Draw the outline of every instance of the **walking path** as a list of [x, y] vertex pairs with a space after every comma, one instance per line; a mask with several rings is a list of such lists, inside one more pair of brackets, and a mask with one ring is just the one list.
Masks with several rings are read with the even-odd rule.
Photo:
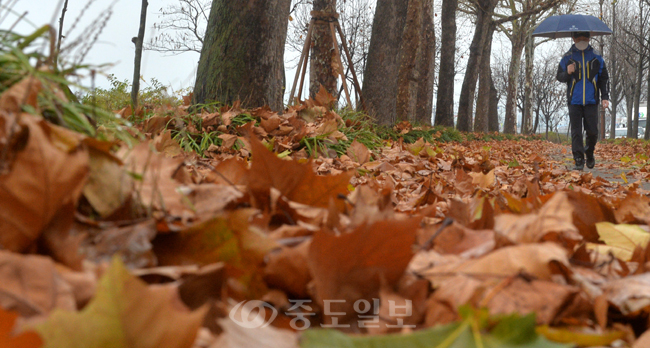
[[[598, 143], [595, 153], [596, 165], [592, 170], [585, 166], [584, 172], [591, 172], [594, 177], [600, 177], [612, 183], [617, 183], [621, 185], [626, 185], [638, 182], [641, 188], [650, 192], [650, 173], [640, 172], [640, 165], [631, 161], [627, 164], [620, 160], [620, 157], [613, 156], [608, 150], [609, 144], [602, 144]], [[571, 171], [575, 165], [571, 153], [571, 145], [563, 145], [562, 147], [551, 147], [548, 156], [565, 166], [568, 171]]]

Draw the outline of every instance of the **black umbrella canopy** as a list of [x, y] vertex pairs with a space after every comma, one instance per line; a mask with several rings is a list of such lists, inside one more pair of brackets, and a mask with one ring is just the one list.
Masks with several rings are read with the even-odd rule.
[[574, 32], [589, 32], [591, 36], [604, 35], [611, 35], [612, 31], [606, 24], [596, 17], [590, 15], [570, 14], [565, 15], [553, 16], [547, 18], [539, 24], [532, 34], [533, 37], [545, 37], [554, 38], [571, 37]]

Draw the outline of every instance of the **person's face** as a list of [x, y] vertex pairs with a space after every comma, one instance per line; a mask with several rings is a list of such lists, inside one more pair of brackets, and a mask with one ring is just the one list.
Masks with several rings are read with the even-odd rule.
[[588, 43], [590, 38], [588, 37], [573, 37], [574, 44], [575, 43], [577, 43], [581, 41], [586, 41]]

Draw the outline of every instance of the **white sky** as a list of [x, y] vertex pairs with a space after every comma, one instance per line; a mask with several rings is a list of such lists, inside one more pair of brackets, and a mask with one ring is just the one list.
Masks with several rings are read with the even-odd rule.
[[[139, 27], [141, 1], [135, 0], [116, 0], [113, 9], [113, 14], [94, 47], [90, 51], [84, 63], [99, 65], [109, 63], [113, 65], [103, 70], [107, 73], [113, 74], [121, 81], [125, 79], [132, 81], [135, 49], [135, 45], [131, 42], [131, 38], [137, 36]], [[164, 85], [170, 86], [175, 90], [193, 85], [195, 68], [199, 58], [199, 53], [190, 52], [174, 56], [164, 55], [157, 52], [143, 51], [141, 74], [148, 84], [153, 76]], [[19, 0], [12, 8], [19, 14], [27, 12], [26, 18], [39, 27], [50, 22], [58, 31], [58, 22], [60, 15], [59, 4], [60, 0]], [[69, 0], [64, 22], [64, 35], [71, 39], [83, 34], [85, 28], [90, 23], [114, 1], [111, 0], [95, 0], [88, 9], [74, 31], [67, 32], [89, 0]], [[177, 1], [174, 0], [149, 0], [145, 43], [153, 34], [153, 24], [159, 21], [158, 16], [161, 8]], [[24, 20], [15, 28], [19, 33], [24, 34], [31, 33], [35, 28]], [[0, 23], [0, 27], [7, 29], [18, 17], [14, 15], [9, 17]], [[99, 76], [96, 81], [96, 86], [105, 88], [109, 86], [108, 81], [105, 77]], [[141, 82], [141, 87], [146, 86], [145, 82]]]

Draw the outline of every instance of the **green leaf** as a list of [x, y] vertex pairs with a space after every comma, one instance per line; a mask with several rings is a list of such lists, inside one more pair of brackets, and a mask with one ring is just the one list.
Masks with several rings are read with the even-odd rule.
[[459, 322], [418, 331], [408, 334], [396, 334], [365, 336], [351, 336], [335, 330], [308, 330], [303, 333], [301, 343], [301, 348], [399, 348], [403, 347], [416, 348], [514, 348], [518, 347], [527, 348], [566, 348], [572, 346], [554, 343], [539, 335], [535, 331], [535, 315], [532, 313], [523, 317], [516, 314], [500, 317], [489, 317], [486, 310], [474, 310], [468, 307], [464, 307], [459, 310], [464, 319]]

